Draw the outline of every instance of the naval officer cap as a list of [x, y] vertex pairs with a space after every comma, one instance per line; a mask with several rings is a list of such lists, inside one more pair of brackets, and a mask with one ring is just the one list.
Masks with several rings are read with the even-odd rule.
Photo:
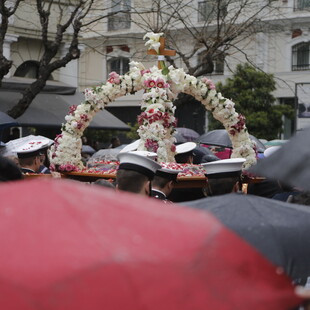
[[221, 178], [232, 177], [240, 175], [242, 168], [243, 165], [246, 160], [243, 158], [232, 158], [228, 159], [220, 160], [217, 161], [201, 164], [207, 172], [205, 173], [208, 178]]
[[177, 156], [179, 154], [183, 154], [191, 152], [196, 148], [196, 143], [192, 142], [186, 142], [181, 144], [180, 144], [176, 146], [176, 152]]
[[157, 159], [157, 153], [153, 152], [145, 151], [141, 151], [135, 150], [137, 151], [131, 151], [130, 153], [136, 154], [139, 155], [144, 156], [150, 159], [155, 160]]
[[48, 139], [36, 139], [27, 142], [23, 144], [19, 147], [16, 150], [16, 151], [18, 158], [28, 158], [36, 156], [43, 154], [43, 152], [50, 144], [50, 140]]
[[119, 159], [120, 164], [118, 169], [129, 170], [135, 171], [140, 173], [146, 176], [150, 179], [153, 179], [154, 176], [156, 171], [162, 167], [158, 164], [158, 163], [151, 159], [145, 156], [140, 155], [130, 152], [126, 152], [124, 153], [120, 153], [117, 155], [118, 161]]
[[158, 170], [157, 170], [155, 175], [169, 180], [172, 181], [177, 182], [178, 173], [182, 172], [182, 170], [170, 169], [166, 168], [162, 168]]

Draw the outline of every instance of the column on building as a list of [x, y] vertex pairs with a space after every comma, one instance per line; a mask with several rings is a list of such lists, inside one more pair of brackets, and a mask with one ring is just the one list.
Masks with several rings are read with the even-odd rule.
[[[17, 35], [10, 34], [6, 34], [3, 45], [3, 53], [4, 57], [5, 57], [9, 60], [11, 60], [11, 44], [15, 42], [17, 42], [19, 36]], [[8, 74], [4, 77], [9, 78], [12, 74], [11, 69]]]
[[[60, 81], [67, 84], [71, 86], [78, 87], [78, 59], [74, 59], [76, 60], [71, 60], [65, 67], [61, 67], [60, 70], [59, 81]], [[68, 44], [63, 44], [63, 45], [60, 52], [60, 57], [63, 57], [68, 51], [70, 45]], [[79, 45], [79, 47], [81, 51], [82, 52], [84, 48], [84, 45]]]

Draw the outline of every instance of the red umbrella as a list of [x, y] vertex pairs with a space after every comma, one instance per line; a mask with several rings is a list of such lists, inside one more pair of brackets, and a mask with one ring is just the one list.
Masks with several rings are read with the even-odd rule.
[[224, 227], [217, 219], [207, 212], [187, 208], [163, 205], [154, 199], [71, 181], [35, 179], [0, 185], [1, 204], [0, 213], [0, 304], [2, 309], [95, 310], [125, 309], [134, 310], [231, 309], [267, 309], [277, 310], [290, 309], [300, 303], [300, 299], [296, 297], [290, 280], [241, 239]]

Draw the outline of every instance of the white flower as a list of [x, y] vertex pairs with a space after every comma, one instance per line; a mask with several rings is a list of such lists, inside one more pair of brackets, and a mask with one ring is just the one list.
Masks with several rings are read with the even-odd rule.
[[159, 51], [160, 43], [159, 41], [161, 36], [163, 36], [163, 33], [158, 33], [148, 32], [143, 38], [144, 41], [146, 38], [150, 38], [149, 39], [145, 44], [148, 48], [149, 49], [153, 49], [158, 53]]

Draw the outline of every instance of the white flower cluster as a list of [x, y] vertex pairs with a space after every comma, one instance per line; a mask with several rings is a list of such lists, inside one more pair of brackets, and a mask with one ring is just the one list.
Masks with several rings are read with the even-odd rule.
[[144, 88], [145, 92], [142, 99], [142, 112], [139, 118], [140, 125], [138, 132], [142, 141], [139, 146], [139, 150], [156, 150], [160, 162], [174, 162], [175, 149], [174, 144], [175, 140], [172, 136], [173, 127], [175, 126], [174, 108], [172, 101], [179, 92], [183, 92], [192, 95], [204, 105], [206, 109], [212, 112], [214, 117], [223, 123], [232, 141], [233, 149], [232, 157], [246, 157], [245, 169], [256, 162], [256, 156], [253, 143], [250, 139], [242, 116], [235, 111], [234, 104], [231, 100], [224, 98], [221, 94], [216, 92], [214, 84], [207, 78], [198, 79], [185, 73], [182, 69], [176, 69], [170, 65], [168, 75], [164, 75], [161, 70], [155, 66], [147, 70], [142, 64], [135, 62], [130, 62], [130, 72], [122, 76], [114, 72], [110, 73], [107, 83], [92, 89], [85, 89], [85, 101], [76, 107], [71, 107], [69, 115], [65, 117], [66, 123], [62, 128], [62, 133], [56, 139], [51, 151], [51, 164], [57, 166], [65, 164], [82, 168], [81, 155], [81, 137], [84, 130], [89, 124], [96, 113], [118, 97], [135, 92]]
[[176, 122], [174, 115], [175, 108], [170, 100], [174, 98], [173, 94], [170, 90], [170, 85], [167, 80], [167, 76], [162, 74], [162, 71], [155, 66], [154, 66], [148, 70], [142, 72], [142, 82], [145, 89], [145, 92], [142, 98], [142, 102], [141, 106], [142, 112], [138, 119], [140, 126], [138, 130], [139, 135], [144, 144], [137, 149], [140, 150], [146, 150], [156, 152], [158, 156], [158, 161], [163, 162], [174, 162], [175, 148], [175, 139], [172, 135]]
[[247, 168], [256, 163], [256, 154], [254, 149], [255, 147], [254, 143], [250, 138], [243, 119], [236, 111], [234, 107], [234, 103], [230, 100], [223, 97], [221, 93], [217, 93], [214, 85], [211, 80], [204, 78], [198, 79], [185, 73], [182, 69], [176, 69], [171, 66], [169, 68], [169, 75], [171, 78], [171, 90], [174, 92], [183, 92], [193, 96], [197, 100], [201, 102], [209, 112], [211, 111], [215, 119], [219, 120], [224, 126], [228, 133], [232, 142], [233, 149], [232, 158], [240, 157], [247, 158], [243, 168]]

